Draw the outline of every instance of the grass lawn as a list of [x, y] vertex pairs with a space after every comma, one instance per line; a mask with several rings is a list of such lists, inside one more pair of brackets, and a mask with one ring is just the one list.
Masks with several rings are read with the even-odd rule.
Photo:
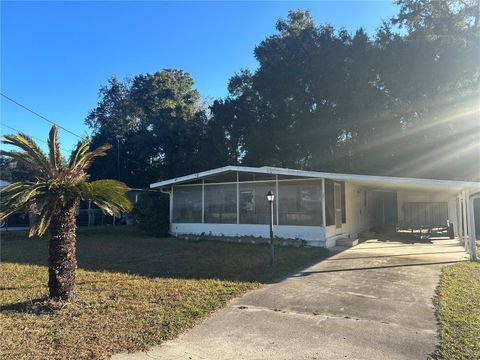
[[[203, 241], [192, 242], [170, 238], [156, 238], [144, 236], [133, 227], [97, 228], [78, 231], [77, 301], [67, 305], [52, 304], [44, 300], [47, 294], [47, 239], [28, 239], [25, 233], [11, 232], [2, 234], [0, 277], [0, 359], [99, 359], [119, 352], [142, 350], [177, 335], [225, 304], [231, 299], [326, 256], [326, 250], [318, 248], [313, 249], [277, 247], [277, 266], [272, 270], [268, 265], [268, 246]], [[56, 306], [56, 311], [52, 311], [51, 306]]]
[[437, 310], [440, 322], [440, 333], [441, 341], [439, 357], [443, 359], [480, 359], [480, 263], [466, 262], [444, 267], [441, 278], [438, 296]]

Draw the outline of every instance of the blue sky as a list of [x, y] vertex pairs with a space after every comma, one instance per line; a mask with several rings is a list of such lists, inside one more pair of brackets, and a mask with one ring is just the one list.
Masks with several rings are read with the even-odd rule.
[[[274, 33], [275, 22], [280, 18], [285, 18], [289, 9], [309, 9], [318, 23], [330, 23], [336, 28], [345, 27], [351, 32], [362, 25], [371, 35], [382, 22], [395, 14], [398, 8], [389, 1], [279, 2], [15, 2], [1, 1], [1, 91], [48, 118], [81, 135], [89, 134], [89, 130], [84, 124], [85, 115], [98, 102], [98, 90], [112, 74], [119, 78], [169, 68], [179, 68], [191, 74], [202, 97], [226, 97], [228, 79], [242, 68], [256, 69], [257, 64], [253, 55], [254, 47], [267, 36]], [[47, 137], [49, 124], [1, 97], [1, 118], [3, 123], [42, 139]], [[70, 150], [77, 140], [74, 136], [61, 131], [62, 148]], [[13, 132], [2, 125], [1, 134]]]

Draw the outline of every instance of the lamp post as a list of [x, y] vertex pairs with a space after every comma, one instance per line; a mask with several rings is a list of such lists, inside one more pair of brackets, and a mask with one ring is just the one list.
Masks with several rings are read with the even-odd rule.
[[266, 196], [269, 203], [270, 212], [269, 216], [270, 220], [269, 222], [270, 248], [270, 265], [273, 266], [274, 264], [275, 252], [273, 240], [273, 206], [275, 195], [270, 191], [269, 191]]

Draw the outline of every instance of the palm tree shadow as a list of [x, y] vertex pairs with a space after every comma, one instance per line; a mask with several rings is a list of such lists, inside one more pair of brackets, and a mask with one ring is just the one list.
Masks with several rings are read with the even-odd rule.
[[49, 302], [47, 297], [42, 297], [40, 298], [35, 298], [27, 301], [0, 305], [0, 312], [14, 312], [21, 313], [36, 314], [36, 315], [53, 313], [56, 308]]

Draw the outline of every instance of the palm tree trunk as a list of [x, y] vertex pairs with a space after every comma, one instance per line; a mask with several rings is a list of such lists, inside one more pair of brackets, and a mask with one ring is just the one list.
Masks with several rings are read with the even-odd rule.
[[78, 204], [78, 199], [68, 201], [66, 205], [55, 212], [50, 225], [51, 237], [49, 243], [49, 288], [50, 298], [58, 300], [64, 300], [68, 301], [72, 299], [75, 291], [76, 253], [76, 208]]

